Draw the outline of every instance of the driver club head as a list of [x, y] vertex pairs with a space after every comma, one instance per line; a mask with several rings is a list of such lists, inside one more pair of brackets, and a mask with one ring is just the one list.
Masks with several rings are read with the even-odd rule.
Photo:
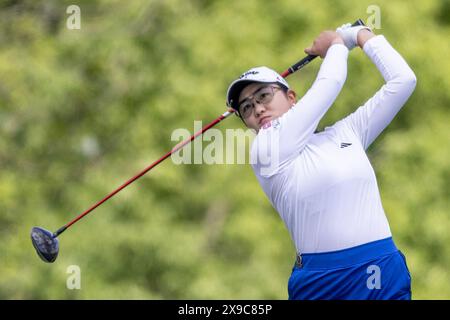
[[31, 231], [31, 238], [33, 245], [37, 252], [40, 258], [47, 263], [51, 263], [55, 261], [58, 255], [59, 249], [59, 242], [57, 238], [53, 236], [53, 233], [49, 231], [39, 227], [33, 227]]

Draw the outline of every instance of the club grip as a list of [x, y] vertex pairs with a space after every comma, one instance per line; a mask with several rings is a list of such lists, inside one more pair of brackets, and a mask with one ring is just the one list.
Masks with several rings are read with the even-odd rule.
[[360, 26], [365, 26], [364, 22], [360, 19], [359, 19], [353, 23], [352, 26], [352, 27], [355, 26], [362, 25]]

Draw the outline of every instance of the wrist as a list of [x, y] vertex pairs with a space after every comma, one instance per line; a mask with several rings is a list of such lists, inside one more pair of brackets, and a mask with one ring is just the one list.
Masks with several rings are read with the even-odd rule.
[[357, 43], [360, 48], [363, 48], [365, 43], [370, 39], [376, 36], [373, 32], [367, 29], [360, 29], [357, 35]]
[[345, 44], [342, 38], [340, 36], [335, 38], [331, 41], [331, 42], [330, 46], [336, 44], [341, 44], [345, 45]]

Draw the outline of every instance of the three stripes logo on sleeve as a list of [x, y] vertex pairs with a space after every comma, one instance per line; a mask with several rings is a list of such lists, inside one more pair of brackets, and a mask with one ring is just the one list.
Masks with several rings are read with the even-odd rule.
[[343, 142], [343, 144], [342, 142], [340, 148], [344, 148], [349, 146], [353, 144], [351, 143], [347, 143]]

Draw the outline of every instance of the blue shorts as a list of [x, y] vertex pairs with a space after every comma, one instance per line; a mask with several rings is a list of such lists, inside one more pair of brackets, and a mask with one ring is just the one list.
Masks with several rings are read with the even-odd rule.
[[404, 255], [397, 249], [391, 237], [384, 239], [342, 250], [322, 253], [303, 254], [298, 257], [288, 283], [289, 300], [343, 300], [390, 299], [411, 300], [411, 279]]

